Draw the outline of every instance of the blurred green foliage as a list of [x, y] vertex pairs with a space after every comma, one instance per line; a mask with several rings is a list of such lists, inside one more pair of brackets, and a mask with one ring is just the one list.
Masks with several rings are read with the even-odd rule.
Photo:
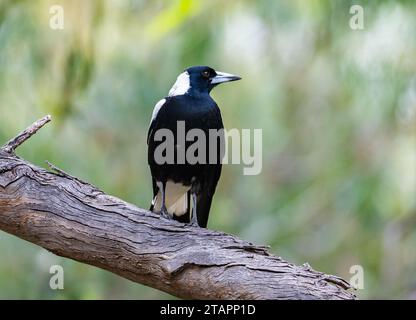
[[[242, 176], [242, 165], [225, 166], [212, 207], [209, 227], [233, 233], [256, 243], [270, 245], [273, 252], [297, 264], [309, 262], [315, 269], [349, 278], [351, 265], [360, 265], [364, 268], [365, 288], [356, 292], [360, 298], [416, 298], [416, 292], [416, 150], [416, 3], [412, 1], [248, 1], [146, 1], [142, 0], [98, 1], [22, 1], [0, 0], [0, 144], [43, 115], [52, 114], [54, 121], [18, 150], [19, 155], [42, 167], [45, 159], [110, 193], [147, 209], [151, 198], [151, 184], [146, 158], [146, 133], [154, 104], [166, 94], [180, 72], [188, 66], [203, 64], [243, 76], [243, 81], [215, 89], [213, 95], [222, 109], [225, 126], [229, 128], [263, 128], [263, 172], [257, 176]], [[119, 298], [169, 298], [167, 294], [130, 282], [104, 271], [53, 255], [34, 245], [0, 232], [0, 298], [82, 299]], [[65, 290], [49, 290], [49, 267], [60, 263], [65, 269]], [[357, 3], [364, 7], [364, 31], [349, 28], [350, 6]], [[49, 9], [54, 3], [64, 7], [64, 30], [51, 30]]]

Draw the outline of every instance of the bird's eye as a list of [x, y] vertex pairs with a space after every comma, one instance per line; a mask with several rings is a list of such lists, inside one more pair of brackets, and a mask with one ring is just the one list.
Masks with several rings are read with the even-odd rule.
[[203, 71], [202, 74], [205, 78], [209, 78], [210, 77], [210, 73], [207, 69], [206, 71]]

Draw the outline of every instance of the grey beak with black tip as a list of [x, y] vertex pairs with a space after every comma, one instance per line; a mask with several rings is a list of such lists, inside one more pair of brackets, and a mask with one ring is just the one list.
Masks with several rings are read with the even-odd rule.
[[223, 72], [216, 71], [217, 75], [213, 78], [212, 77], [211, 84], [213, 84], [214, 85], [226, 82], [241, 80], [241, 77], [231, 74]]

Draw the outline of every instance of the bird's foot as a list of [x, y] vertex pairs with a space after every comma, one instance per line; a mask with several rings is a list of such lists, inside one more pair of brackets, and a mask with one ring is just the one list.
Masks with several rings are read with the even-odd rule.
[[198, 222], [196, 218], [192, 218], [190, 222], [188, 224], [193, 227], [199, 227], [199, 226]]
[[170, 220], [171, 218], [171, 217], [168, 212], [167, 208], [164, 206], [163, 205], [160, 211], [160, 215], [165, 218]]

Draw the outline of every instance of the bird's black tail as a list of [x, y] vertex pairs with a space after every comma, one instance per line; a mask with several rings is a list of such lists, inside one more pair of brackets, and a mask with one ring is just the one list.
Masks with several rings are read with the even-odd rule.
[[207, 226], [208, 218], [212, 200], [212, 195], [210, 196], [203, 196], [201, 195], [197, 200], [197, 215], [198, 225], [201, 227], [206, 228]]

